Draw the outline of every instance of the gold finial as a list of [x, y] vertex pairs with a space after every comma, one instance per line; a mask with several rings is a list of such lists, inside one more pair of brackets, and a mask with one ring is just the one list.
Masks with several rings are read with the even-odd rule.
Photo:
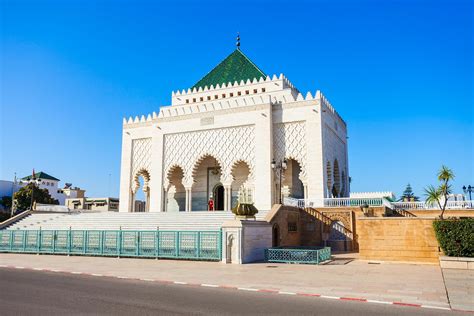
[[240, 36], [238, 31], [237, 36], [236, 40], [237, 39], [236, 45], [237, 49], [240, 49]]

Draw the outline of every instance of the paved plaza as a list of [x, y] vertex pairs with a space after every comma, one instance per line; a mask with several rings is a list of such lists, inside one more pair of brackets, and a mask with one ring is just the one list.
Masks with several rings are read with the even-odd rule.
[[430, 265], [395, 263], [380, 263], [357, 260], [351, 260], [350, 256], [342, 257], [328, 265], [299, 265], [264, 263], [240, 265], [226, 265], [219, 262], [205, 262], [143, 259], [37, 255], [15, 254], [0, 254], [0, 265], [4, 267], [22, 267], [28, 269], [57, 271], [90, 274], [98, 277], [107, 276], [148, 280], [157, 280], [188, 284], [202, 284], [211, 286], [232, 287], [253, 290], [260, 289], [292, 293], [304, 293], [335, 297], [362, 299], [377, 302], [393, 302], [443, 308], [449, 308], [465, 310], [474, 310], [472, 281], [474, 277], [473, 270], [444, 270], [446, 281], [445, 283], [440, 266]]

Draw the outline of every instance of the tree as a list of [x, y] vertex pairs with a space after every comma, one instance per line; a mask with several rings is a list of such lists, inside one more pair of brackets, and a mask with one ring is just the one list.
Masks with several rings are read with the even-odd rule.
[[399, 200], [400, 201], [408, 201], [406, 202], [413, 201], [419, 201], [419, 197], [415, 196], [413, 192], [412, 188], [410, 184], [407, 184], [407, 185]]
[[440, 182], [439, 187], [434, 187], [433, 185], [429, 185], [425, 190], [426, 200], [427, 203], [436, 203], [441, 210], [440, 219], [444, 219], [443, 217], [448, 200], [449, 196], [452, 192], [452, 188], [449, 182], [453, 180], [455, 176], [452, 170], [447, 167], [443, 165], [438, 173], [437, 177]]
[[6, 209], [10, 209], [12, 205], [12, 198], [9, 196], [3, 196], [0, 200], [0, 205], [1, 205]]
[[14, 195], [16, 209], [23, 211], [30, 208], [31, 204], [31, 197], [33, 191], [33, 201], [37, 203], [58, 205], [59, 201], [51, 197], [47, 189], [42, 189], [38, 188], [36, 184], [30, 183], [26, 186], [19, 189]]

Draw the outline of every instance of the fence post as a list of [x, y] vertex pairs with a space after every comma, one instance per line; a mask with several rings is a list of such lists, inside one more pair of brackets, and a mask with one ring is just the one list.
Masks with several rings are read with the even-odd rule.
[[27, 232], [29, 231], [23, 231], [23, 235], [22, 239], [23, 237], [22, 242], [23, 252], [25, 252], [26, 248], [26, 244]]
[[53, 237], [52, 235], [53, 247], [52, 252], [55, 253], [56, 251], [56, 232], [58, 231], [54, 230], [53, 231]]
[[223, 241], [226, 243], [227, 243], [227, 239], [225, 238], [223, 238], [223, 231], [221, 227], [220, 230], [218, 241], [219, 260], [220, 261], [222, 261], [223, 249], [226, 249], [226, 253], [227, 251], [227, 244], [226, 246], [225, 244], [223, 248]]
[[140, 254], [140, 232], [138, 231], [136, 231], [135, 235], [136, 239], [135, 237], [136, 249], [136, 256], [138, 257]]
[[120, 256], [122, 252], [122, 226], [120, 226], [119, 229], [117, 239], [118, 245], [117, 250], [118, 254], [117, 258], [120, 258]]
[[176, 243], [175, 254], [176, 257], [179, 257], [179, 252], [180, 254], [179, 250], [180, 244], [180, 232], [178, 231], [176, 231], [176, 235], [175, 242]]
[[201, 233], [203, 232], [196, 232], [197, 234], [197, 258], [201, 258]]
[[102, 230], [101, 233], [101, 237], [100, 235], [101, 242], [100, 247], [101, 255], [105, 254], [104, 253], [104, 249], [105, 237], [104, 239], [105, 235], [105, 231]]
[[159, 251], [159, 228], [157, 225], [157, 229], [155, 235], [155, 259], [158, 259]]
[[87, 240], [88, 236], [87, 231], [83, 230], [83, 254], [86, 254], [87, 244]]
[[71, 227], [70, 225], [68, 232], [68, 255], [69, 257], [71, 253], [72, 243], [72, 234]]
[[9, 246], [11, 252], [13, 249], [13, 230], [10, 230], [9, 233]]
[[37, 254], [39, 255], [41, 248], [42, 232], [41, 227], [40, 225], [39, 230], [37, 234]]

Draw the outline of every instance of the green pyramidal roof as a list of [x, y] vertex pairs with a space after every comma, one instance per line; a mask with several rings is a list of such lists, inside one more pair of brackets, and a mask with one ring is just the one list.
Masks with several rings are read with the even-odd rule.
[[[56, 181], [60, 181], [60, 180], [46, 173], [41, 171], [42, 172], [37, 172], [35, 173], [35, 177], [38, 179], [44, 179]], [[30, 175], [23, 177], [22, 180], [30, 180], [32, 177], [32, 175]]]
[[259, 79], [266, 76], [257, 66], [244, 55], [240, 49], [237, 49], [227, 57], [192, 87], [197, 89], [211, 86], [212, 84], [214, 88], [217, 84], [221, 85], [224, 83], [234, 83], [235, 81], [239, 82], [242, 80], [246, 81], [247, 79], [252, 80], [255, 78]]

